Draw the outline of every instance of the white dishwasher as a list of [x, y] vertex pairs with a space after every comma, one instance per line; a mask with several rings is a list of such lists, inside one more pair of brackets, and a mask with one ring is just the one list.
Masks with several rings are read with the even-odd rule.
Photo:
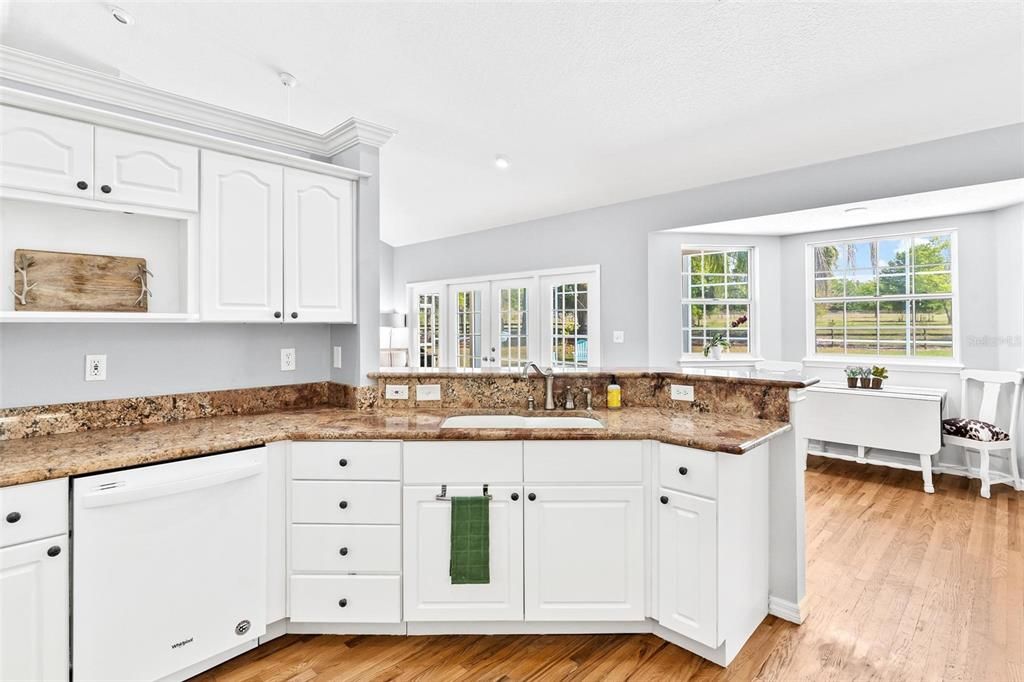
[[177, 676], [191, 666], [231, 650], [255, 645], [255, 639], [265, 633], [266, 557], [266, 450], [258, 448], [77, 478], [73, 480], [72, 551], [72, 672], [74, 681], [155, 680]]

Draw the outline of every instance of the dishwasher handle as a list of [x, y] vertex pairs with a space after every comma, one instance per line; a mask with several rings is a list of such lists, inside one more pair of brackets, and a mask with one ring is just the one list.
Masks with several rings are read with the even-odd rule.
[[206, 488], [258, 475], [264, 472], [264, 466], [259, 461], [244, 465], [227, 468], [207, 475], [182, 478], [142, 485], [126, 483], [107, 488], [100, 488], [82, 495], [81, 501], [84, 508], [94, 508], [118, 505]]

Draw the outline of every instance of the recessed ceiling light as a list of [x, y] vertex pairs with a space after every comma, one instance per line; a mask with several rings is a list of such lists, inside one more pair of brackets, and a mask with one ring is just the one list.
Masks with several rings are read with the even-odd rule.
[[495, 157], [495, 166], [499, 169], [504, 170], [510, 168], [510, 162], [507, 156], [500, 154]]
[[125, 10], [119, 7], [111, 6], [110, 10], [113, 17], [116, 21], [123, 25], [131, 25], [135, 23], [135, 20], [133, 16]]
[[845, 213], [850, 214], [857, 213], [866, 212], [869, 208], [861, 206], [857, 206], [855, 207], [851, 207], [844, 210]]

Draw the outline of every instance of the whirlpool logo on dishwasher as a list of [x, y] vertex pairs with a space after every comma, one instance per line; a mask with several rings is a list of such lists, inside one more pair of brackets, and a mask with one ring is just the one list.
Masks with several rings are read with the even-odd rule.
[[193, 642], [195, 637], [188, 637], [190, 638], [171, 644], [171, 648], [174, 649], [180, 648]]

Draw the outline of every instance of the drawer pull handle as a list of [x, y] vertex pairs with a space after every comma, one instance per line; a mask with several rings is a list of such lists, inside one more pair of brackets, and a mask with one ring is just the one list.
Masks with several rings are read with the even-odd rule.
[[340, 548], [339, 553], [342, 556], [347, 556], [349, 552], [348, 548], [347, 547], [344, 547]]
[[348, 463], [348, 459], [343, 458], [339, 460], [339, 466], [342, 467], [346, 467]]
[[687, 475], [688, 471], [687, 467], [679, 467], [678, 471], [680, 475], [684, 475], [683, 476]]
[[79, 181], [76, 183], [76, 187], [81, 190], [86, 190], [89, 186], [87, 182], [85, 181]]
[[7, 523], [14, 523], [18, 522], [21, 518], [20, 512], [15, 511], [7, 514], [6, 519]]
[[663, 504], [668, 504], [669, 500], [670, 499], [666, 496], [661, 496], [660, 498], [660, 502]]
[[348, 502], [343, 500], [339, 504], [339, 508], [345, 510], [343, 509], [347, 509], [348, 505]]
[[338, 605], [343, 608], [347, 606], [347, 599], [343, 598], [339, 600]]
[[61, 552], [61, 546], [51, 546], [47, 551], [47, 555], [50, 557], [54, 557], [58, 556]]
[[514, 491], [511, 495], [512, 502], [513, 501], [518, 501], [519, 499], [519, 494], [515, 492]]
[[528, 496], [528, 500], [531, 501], [535, 501], [536, 499], [536, 494], [534, 493], [529, 493]]

